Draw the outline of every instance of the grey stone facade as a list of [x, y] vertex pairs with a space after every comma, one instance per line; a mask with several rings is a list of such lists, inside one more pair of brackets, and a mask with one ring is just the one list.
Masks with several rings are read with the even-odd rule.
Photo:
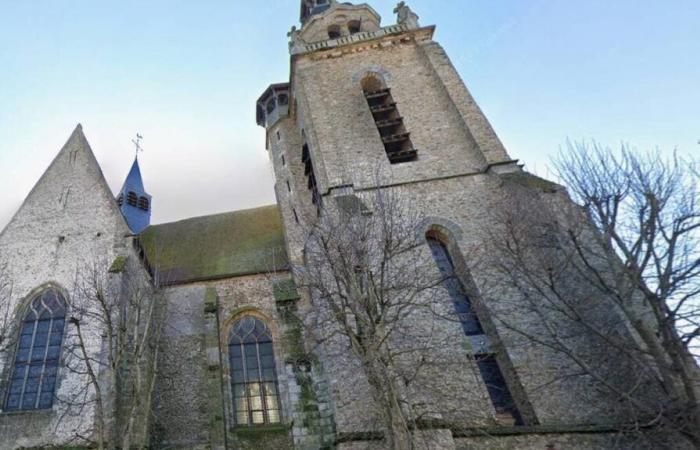
[[[572, 206], [562, 188], [522, 172], [516, 161], [512, 160], [440, 45], [432, 40], [434, 27], [419, 27], [416, 17], [385, 27], [372, 7], [331, 1], [329, 9], [305, 0], [313, 12], [291, 36], [291, 82], [271, 86], [258, 101], [258, 123], [266, 127], [266, 143], [276, 180], [277, 205], [153, 226], [138, 236], [131, 235], [79, 125], [0, 237], [0, 265], [14, 286], [8, 304], [11, 320], [9, 334], [16, 336], [29, 300], [47, 285], [71, 297], [76, 268], [94, 258], [112, 262], [127, 258], [129, 270], [153, 282], [164, 320], [159, 342], [149, 342], [157, 352], [152, 411], [139, 412], [150, 419], [147, 433], [135, 446], [190, 449], [384, 449], [368, 382], [357, 360], [345, 352], [342, 342], [314, 347], [297, 315], [316, 307], [308, 292], [295, 288], [293, 270], [304, 265], [304, 240], [323, 210], [348, 199], [363, 201], [371, 213], [373, 192], [382, 188], [410, 201], [422, 221], [415, 228], [422, 240], [428, 232], [444, 236], [460, 280], [467, 286], [506, 383], [523, 418], [519, 427], [496, 411], [473, 354], [477, 352], [457, 321], [431, 322], [429, 331], [423, 316], [411, 317], [406, 323], [415, 336], [429, 334], [445, 346], [433, 356], [434, 373], [410, 393], [415, 402], [442, 409], [414, 431], [418, 447], [428, 449], [546, 449], [550, 443], [560, 450], [645, 449], [646, 443], [619, 436], [615, 427], [626, 420], [616, 403], [577, 378], [551, 382], [567, 366], [556, 354], [534, 347], [495, 319], [506, 316], [535, 331], [536, 318], [515, 314], [511, 307], [515, 294], [507, 285], [493, 290], [495, 275], [482, 263], [495, 211], [523, 191], [531, 209], [555, 214]], [[280, 419], [257, 427], [240, 423], [235, 404], [230, 337], [235, 323], [246, 316], [266, 324], [272, 343]], [[61, 363], [55, 403], [51, 409], [0, 413], [0, 449], [37, 448], [85, 445], [94, 430], [94, 408], [88, 404], [79, 415], [64, 415], [67, 406], [58, 401], [85, 385], [85, 376], [71, 372]], [[413, 161], [391, 164], [361, 86], [366, 76], [378, 77], [391, 91], [418, 157]], [[14, 352], [12, 344], [0, 356], [0, 408], [4, 407]], [[439, 286], [421, 299], [447, 317], [453, 305], [447, 290]], [[98, 324], [93, 322], [89, 353], [99, 361], [107, 348]], [[120, 404], [120, 386], [111, 384], [101, 377], [108, 400]], [[322, 208], [314, 200], [305, 159], [310, 157]], [[584, 336], [581, 344], [595, 347], [596, 341]], [[430, 260], [427, 244], [417, 251]], [[109, 424], [119, 423], [122, 417], [109, 416]]]

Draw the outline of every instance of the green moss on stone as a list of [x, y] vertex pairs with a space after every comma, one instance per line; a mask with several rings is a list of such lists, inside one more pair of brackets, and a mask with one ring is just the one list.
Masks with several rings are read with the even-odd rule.
[[216, 313], [218, 310], [218, 295], [216, 289], [213, 287], [207, 287], [205, 293], [205, 313]]
[[111, 265], [109, 269], [109, 273], [123, 273], [126, 268], [128, 257], [126, 256], [117, 256]]
[[273, 282], [273, 289], [275, 300], [281, 302], [296, 300], [300, 298], [294, 281], [290, 278], [287, 279], [278, 279]]
[[150, 227], [141, 234], [140, 241], [150, 264], [159, 270], [162, 278], [167, 283], [171, 283], [227, 277], [285, 269], [288, 265], [281, 219], [276, 204], [259, 208], [195, 218]]

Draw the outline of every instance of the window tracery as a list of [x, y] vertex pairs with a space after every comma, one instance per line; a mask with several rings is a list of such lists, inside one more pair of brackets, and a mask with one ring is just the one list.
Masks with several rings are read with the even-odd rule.
[[234, 323], [231, 329], [229, 340], [229, 355], [233, 400], [235, 412], [235, 421], [237, 425], [262, 425], [279, 423], [281, 419], [278, 388], [272, 337], [269, 329], [265, 323], [253, 316], [245, 316]]
[[33, 299], [22, 322], [4, 409], [10, 411], [48, 409], [53, 406], [54, 394], [64, 332], [66, 312], [66, 302], [60, 294], [52, 290], [47, 290]]

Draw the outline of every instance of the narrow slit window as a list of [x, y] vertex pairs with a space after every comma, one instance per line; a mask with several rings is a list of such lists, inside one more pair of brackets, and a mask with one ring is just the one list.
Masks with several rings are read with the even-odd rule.
[[371, 75], [365, 78], [362, 83], [363, 92], [386, 152], [389, 161], [394, 164], [413, 161], [417, 159], [417, 151], [414, 147], [409, 133], [406, 129], [403, 118], [400, 114], [396, 103], [393, 99], [390, 90], [380, 78]]
[[280, 423], [281, 419], [279, 396], [272, 337], [267, 325], [257, 318], [247, 315], [233, 324], [229, 340], [229, 355], [232, 389], [236, 424], [243, 426], [254, 426]]
[[317, 213], [320, 217], [322, 205], [322, 199], [319, 192], [313, 164], [310, 153], [308, 144], [304, 143], [302, 150], [302, 162], [305, 168], [305, 174], [307, 177], [307, 186], [311, 193], [312, 202], [316, 207]]
[[462, 283], [456, 274], [454, 264], [445, 245], [439, 240], [429, 235], [427, 239], [431, 251], [442, 278], [443, 287], [448, 291], [454, 305], [456, 316], [462, 326], [465, 335], [469, 337], [474, 350], [474, 358], [477, 364], [482, 379], [486, 387], [493, 406], [498, 416], [511, 419], [517, 425], [522, 425], [523, 421], [492, 348], [469, 298]]
[[64, 331], [66, 312], [66, 304], [61, 295], [53, 291], [49, 290], [36, 297], [31, 303], [22, 323], [4, 409], [6, 411], [19, 411], [45, 409], [50, 409], [53, 405], [56, 382]]

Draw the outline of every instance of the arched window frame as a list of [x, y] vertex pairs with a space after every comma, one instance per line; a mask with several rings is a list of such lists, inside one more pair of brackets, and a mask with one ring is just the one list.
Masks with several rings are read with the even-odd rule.
[[[442, 275], [446, 275], [443, 284], [448, 291], [455, 306], [455, 313], [462, 326], [465, 335], [471, 342], [473, 352], [470, 356], [476, 364], [498, 418], [513, 420], [515, 425], [524, 425], [523, 418], [499, 362], [495, 351], [483, 327], [478, 313], [475, 309], [465, 285], [458, 273], [459, 268], [455, 262], [455, 256], [459, 256], [459, 250], [450, 245], [452, 241], [444, 231], [434, 227], [427, 231], [425, 237], [436, 264]], [[440, 252], [444, 252], [444, 257], [449, 266], [448, 273], [441, 267]]]
[[6, 368], [5, 388], [2, 402], [3, 412], [43, 410], [52, 409], [58, 384], [58, 377], [62, 359], [68, 304], [62, 290], [49, 285], [40, 289], [28, 297], [30, 299], [17, 316], [16, 342], [13, 355]]
[[362, 22], [359, 20], [352, 20], [347, 23], [348, 32], [352, 35], [356, 34], [360, 32], [361, 32], [361, 26]]
[[[277, 369], [277, 362], [273, 332], [268, 325], [269, 321], [254, 311], [246, 311], [232, 319], [226, 335], [226, 342], [229, 378], [228, 387], [230, 394], [233, 421], [233, 425], [243, 427], [273, 425], [282, 423], [283, 419], [282, 406]], [[255, 323], [255, 330], [262, 325], [266, 334], [248, 342], [240, 339], [240, 326], [246, 321], [251, 321]], [[256, 362], [257, 366], [251, 368], [257, 371], [257, 375], [251, 377], [249, 370], [250, 362]], [[244, 326], [243, 330], [251, 329]]]
[[336, 24], [332, 24], [327, 28], [328, 37], [330, 40], [337, 39], [341, 37], [342, 37], [342, 30], [341, 26]]
[[391, 88], [387, 85], [385, 77], [379, 72], [366, 72], [360, 81], [360, 85], [369, 110], [390, 163], [395, 164], [417, 161], [418, 153], [413, 144], [410, 135], [406, 128], [403, 117], [400, 113], [397, 104], [394, 100], [391, 92]]

